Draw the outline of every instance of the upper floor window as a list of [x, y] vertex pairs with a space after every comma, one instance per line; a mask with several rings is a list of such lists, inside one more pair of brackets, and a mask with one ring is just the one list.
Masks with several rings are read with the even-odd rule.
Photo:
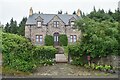
[[53, 24], [54, 27], [58, 27], [59, 25], [59, 21], [54, 21]]
[[72, 28], [74, 25], [74, 21], [71, 21], [70, 24]]
[[75, 35], [70, 35], [70, 42], [76, 42], [77, 40], [77, 36]]
[[38, 27], [41, 27], [42, 26], [42, 22], [40, 21], [38, 21], [37, 24]]

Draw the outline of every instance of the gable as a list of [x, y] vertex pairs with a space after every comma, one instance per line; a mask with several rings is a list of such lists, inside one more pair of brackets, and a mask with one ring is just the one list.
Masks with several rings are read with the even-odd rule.
[[43, 21], [45, 19], [43, 19], [39, 16], [34, 20], [39, 21]]
[[55, 21], [59, 21], [60, 22], [61, 21], [65, 24], [56, 14], [48, 23], [49, 24], [52, 20]]

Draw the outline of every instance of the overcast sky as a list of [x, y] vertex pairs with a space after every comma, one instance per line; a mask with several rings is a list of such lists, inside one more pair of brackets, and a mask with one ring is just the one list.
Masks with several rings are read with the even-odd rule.
[[23, 17], [28, 17], [29, 13], [30, 6], [31, 8], [32, 6], [34, 14], [35, 13], [38, 13], [39, 11], [44, 13], [51, 14], [55, 14], [60, 10], [62, 10], [64, 14], [66, 11], [70, 14], [72, 14], [75, 9], [77, 12], [78, 7], [82, 12], [88, 13], [93, 10], [94, 5], [96, 8], [97, 9], [102, 9], [102, 8], [106, 11], [108, 11], [110, 8], [113, 12], [118, 7], [118, 3], [120, 0], [0, 0], [0, 22], [3, 24], [7, 24], [5, 23], [9, 22], [12, 17], [13, 17], [15, 21], [16, 19], [18, 23], [20, 22]]

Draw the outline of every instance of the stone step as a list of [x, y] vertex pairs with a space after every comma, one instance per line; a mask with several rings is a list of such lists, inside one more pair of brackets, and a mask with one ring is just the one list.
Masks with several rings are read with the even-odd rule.
[[64, 54], [64, 50], [63, 47], [57, 46], [54, 47], [58, 50], [58, 54]]
[[55, 57], [55, 61], [58, 63], [67, 63], [68, 61], [65, 55], [63, 54], [56, 54]]

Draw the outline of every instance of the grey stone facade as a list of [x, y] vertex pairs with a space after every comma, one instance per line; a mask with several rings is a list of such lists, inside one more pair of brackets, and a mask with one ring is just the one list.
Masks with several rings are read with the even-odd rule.
[[[68, 38], [68, 43], [71, 44], [69, 43], [74, 43], [78, 41], [79, 40], [81, 35], [81, 31], [78, 31], [78, 29], [76, 29], [74, 25], [70, 24], [73, 22], [74, 24], [74, 21], [80, 19], [81, 17], [77, 15], [63, 14], [39, 14], [41, 13], [35, 14], [37, 13], [33, 14], [33, 11], [31, 7], [30, 11], [29, 15], [30, 14], [26, 23], [25, 32], [25, 37], [31, 39], [32, 43], [36, 45], [44, 45], [44, 39], [46, 35], [50, 35], [54, 36], [55, 33], [62, 34], [66, 34]], [[71, 35], [75, 35], [76, 37], [74, 38], [76, 38], [75, 42], [71, 42]], [[39, 38], [40, 40], [37, 42], [36, 35], [41, 35], [41, 37], [42, 35], [41, 40], [40, 37]], [[40, 25], [42, 26], [38, 26], [38, 22], [42, 23]], [[57, 27], [53, 26], [55, 25], [54, 22], [56, 23]], [[43, 42], [41, 43], [39, 43], [39, 41]], [[57, 22], [57, 23], [55, 22], [56, 20]], [[58, 40], [59, 42], [59, 39]]]

